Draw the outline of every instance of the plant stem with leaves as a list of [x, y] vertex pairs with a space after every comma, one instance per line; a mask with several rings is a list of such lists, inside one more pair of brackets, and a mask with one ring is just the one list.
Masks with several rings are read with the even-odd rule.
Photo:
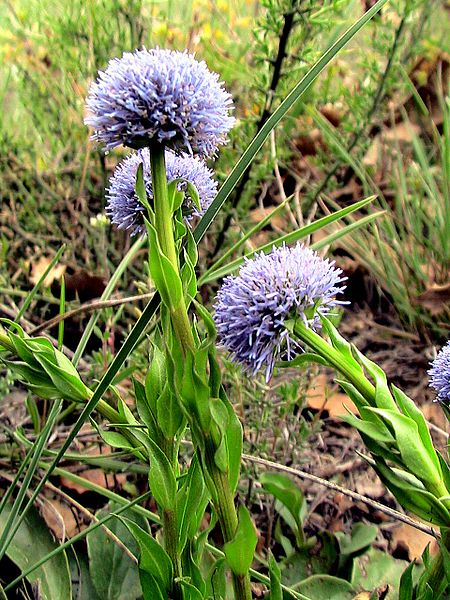
[[[154, 142], [150, 147], [150, 160], [152, 177], [154, 224], [162, 254], [169, 260], [173, 269], [172, 282], [162, 284], [170, 286], [165, 290], [159, 290], [163, 299], [166, 298], [166, 304], [183, 361], [188, 355], [193, 356], [197, 349], [189, 320], [184, 294], [176, 296], [174, 289], [181, 284], [180, 268], [174, 235], [173, 210], [168, 192], [167, 179], [164, 158], [164, 146]], [[221, 470], [216, 463], [215, 456], [218, 448], [211, 438], [207, 438], [207, 434], [200, 423], [194, 423], [193, 434], [197, 447], [204, 447], [205, 459], [202, 463], [207, 472], [205, 479], [212, 487], [211, 492], [220, 523], [225, 543], [231, 542], [234, 538], [239, 525], [227, 471]], [[173, 515], [168, 523], [163, 516], [163, 525], [169, 526], [163, 531], [166, 541], [166, 551], [171, 553], [171, 558], [175, 568], [180, 558], [176, 555], [176, 540], [172, 539], [178, 533], [174, 521], [177, 515]], [[236, 574], [232, 570], [234, 587], [237, 600], [251, 600], [251, 595], [249, 575]], [[156, 251], [153, 247], [151, 254]]]

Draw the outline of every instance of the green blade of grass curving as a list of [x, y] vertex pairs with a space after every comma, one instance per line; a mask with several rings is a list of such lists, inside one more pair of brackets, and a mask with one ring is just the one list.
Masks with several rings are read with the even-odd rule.
[[375, 5], [371, 8], [334, 43], [325, 52], [321, 57], [288, 95], [276, 110], [272, 114], [258, 133], [251, 142], [220, 189], [216, 197], [203, 216], [193, 233], [195, 241], [199, 242], [245, 171], [272, 131], [325, 68], [335, 57], [338, 53], [385, 4], [389, 0], [378, 0]]
[[274, 246], [278, 246], [284, 243], [291, 243], [307, 237], [316, 231], [364, 207], [374, 200], [375, 196], [371, 196], [342, 209], [341, 209], [314, 222], [282, 236], [270, 242], [260, 246], [253, 251], [248, 253], [243, 257], [238, 258], [224, 266], [216, 269], [209, 269], [199, 280], [199, 286], [222, 277], [235, 270], [244, 262], [245, 258], [249, 258], [260, 252], [270, 252]]
[[336, 231], [328, 235], [321, 240], [311, 245], [311, 248], [317, 251], [318, 250], [326, 246], [331, 244], [338, 239], [342, 238], [358, 229], [367, 225], [373, 221], [386, 214], [386, 211], [382, 210], [363, 217], [352, 223], [342, 227]]

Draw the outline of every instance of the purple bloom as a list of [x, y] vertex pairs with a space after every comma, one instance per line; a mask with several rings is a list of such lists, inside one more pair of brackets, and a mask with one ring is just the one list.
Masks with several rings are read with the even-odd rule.
[[[110, 184], [107, 190], [107, 200], [106, 213], [110, 216], [112, 223], [116, 224], [118, 228], [130, 230], [131, 235], [145, 232], [143, 217], [144, 208], [140, 203], [135, 191], [136, 175], [139, 164], [143, 164], [144, 179], [149, 200], [153, 199], [149, 149], [145, 148], [129, 156], [117, 166], [110, 180]], [[217, 192], [217, 183], [213, 178], [213, 173], [202, 160], [188, 155], [176, 156], [173, 152], [165, 152], [167, 178], [169, 182], [178, 179], [183, 179], [193, 184], [198, 191], [201, 209], [201, 213], [187, 196], [182, 208], [188, 221], [192, 215], [201, 216], [211, 203]]]
[[312, 329], [320, 327], [320, 314], [325, 315], [336, 306], [344, 302], [335, 299], [336, 294], [343, 292], [344, 286], [340, 285], [344, 278], [340, 269], [335, 267], [333, 262], [322, 258], [314, 251], [298, 243], [295, 247], [275, 247], [270, 254], [259, 253], [254, 259], [246, 260], [237, 276], [228, 276], [219, 290], [215, 307], [215, 319], [221, 344], [230, 351], [232, 358], [246, 366], [253, 374], [265, 366], [266, 380], [270, 379], [276, 361], [282, 358], [292, 359], [301, 349], [285, 327], [286, 320], [300, 318]]
[[439, 351], [435, 359], [431, 364], [431, 368], [427, 371], [430, 379], [430, 385], [437, 393], [437, 400], [442, 401], [450, 401], [450, 339], [445, 346]]
[[87, 102], [88, 115], [84, 121], [94, 129], [94, 138], [110, 149], [122, 144], [137, 149], [147, 146], [151, 140], [156, 140], [178, 153], [184, 151], [190, 154], [194, 152], [204, 157], [213, 155], [219, 145], [226, 143], [226, 135], [234, 123], [234, 118], [229, 115], [232, 105], [232, 98], [224, 89], [218, 75], [209, 71], [204, 61], [200, 62], [188, 53], [156, 48], [150, 50], [144, 49], [131, 53], [124, 53], [121, 59], [111, 59], [105, 72], [99, 72], [98, 79], [91, 86]]

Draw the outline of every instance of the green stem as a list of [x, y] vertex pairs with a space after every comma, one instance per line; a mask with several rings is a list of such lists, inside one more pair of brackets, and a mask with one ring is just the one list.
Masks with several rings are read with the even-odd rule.
[[[220, 470], [217, 466], [214, 458], [216, 449], [214, 444], [211, 439], [205, 439], [205, 453], [206, 467], [208, 474], [214, 485], [214, 489], [210, 490], [213, 497], [214, 506], [218, 516], [224, 541], [224, 543], [230, 542], [234, 539], [238, 525], [238, 521], [234, 502], [234, 498], [230, 488], [228, 474]], [[232, 573], [234, 591], [236, 600], [251, 600], [252, 596], [249, 574], [242, 576]]]
[[172, 582], [172, 591], [171, 598], [174, 600], [182, 600], [183, 596], [180, 580], [182, 573], [181, 558], [178, 551], [178, 531], [176, 511], [170, 510], [162, 510], [162, 523], [164, 535], [164, 547], [173, 564], [174, 574], [174, 578]]
[[[182, 571], [181, 558], [178, 549], [178, 530], [177, 513], [173, 510], [161, 510], [161, 520], [163, 528], [164, 538], [164, 547], [172, 562], [174, 571], [174, 580], [172, 584], [172, 594], [173, 600], [182, 600], [183, 596], [181, 585], [179, 582], [182, 576]], [[172, 466], [175, 476], [178, 474], [178, 467], [176, 446], [174, 438], [165, 438], [161, 444], [161, 448]]]
[[[157, 231], [159, 243], [164, 254], [170, 261], [179, 275], [180, 270], [173, 230], [173, 214], [168, 195], [167, 177], [166, 173], [164, 147], [162, 144], [154, 142], [150, 146], [150, 159], [152, 178], [153, 199], [155, 218], [155, 227]], [[172, 323], [178, 339], [180, 340], [183, 352], [187, 350], [194, 351], [195, 344], [190, 325], [186, 306], [183, 296], [177, 305], [170, 311]]]
[[[173, 230], [173, 216], [168, 195], [163, 145], [154, 143], [150, 147], [150, 157], [152, 177], [153, 199], [153, 208], [155, 215], [155, 226], [161, 248], [166, 257], [170, 260], [179, 276], [180, 270]], [[227, 473], [222, 472], [215, 463], [214, 458], [216, 447], [211, 438], [205, 439], [206, 447], [206, 466], [207, 473], [212, 481], [214, 489], [210, 490], [219, 519], [225, 543], [234, 539], [238, 524], [233, 495], [230, 488]], [[184, 298], [170, 312], [171, 320], [178, 340], [185, 355], [189, 352], [195, 352], [196, 346], [190, 325], [188, 314]], [[251, 593], [250, 580], [248, 574], [243, 577], [233, 573], [233, 582], [236, 600], [251, 600]], [[166, 551], [173, 553], [172, 560], [175, 570], [177, 565], [176, 550], [172, 543], [173, 528], [172, 517], [166, 514], [163, 518], [164, 534], [167, 539]]]
[[319, 335], [299, 321], [294, 324], [294, 332], [302, 341], [319, 355], [325, 358], [329, 364], [346, 377], [364, 397], [372, 403], [375, 403], [375, 387], [356, 369], [344, 360], [340, 352], [334, 348]]

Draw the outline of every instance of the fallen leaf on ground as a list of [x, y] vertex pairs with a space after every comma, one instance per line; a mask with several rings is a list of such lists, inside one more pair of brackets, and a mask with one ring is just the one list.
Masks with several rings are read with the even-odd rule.
[[428, 544], [430, 544], [430, 551], [431, 555], [436, 554], [438, 546], [435, 538], [407, 524], [402, 524], [395, 528], [392, 533], [392, 543], [394, 548], [396, 548], [400, 545], [408, 550], [409, 560], [419, 559]]
[[[33, 263], [31, 268], [30, 283], [36, 285], [45, 272], [52, 260], [52, 257], [41, 256], [38, 261]], [[43, 282], [43, 287], [50, 287], [55, 280], [59, 280], [66, 270], [66, 266], [61, 264], [57, 264], [51, 269], [45, 278]]]
[[434, 316], [441, 314], [445, 309], [445, 305], [450, 303], [450, 282], [443, 285], [433, 285], [416, 298], [416, 302], [421, 306], [427, 310]]
[[326, 410], [331, 418], [347, 414], [346, 406], [354, 415], [358, 413], [357, 408], [349, 397], [345, 394], [333, 390], [329, 383], [325, 374], [320, 374], [315, 380], [307, 395], [307, 404], [310, 408], [321, 411]]
[[[82, 472], [77, 471], [78, 476], [90, 482], [102, 487], [109, 489], [117, 487], [117, 485], [121, 486], [126, 480], [126, 473], [108, 473], [100, 468], [91, 468], [88, 467]], [[81, 483], [73, 481], [61, 475], [61, 485], [66, 488], [71, 489], [81, 494], [90, 490]], [[111, 453], [111, 448], [108, 446], [98, 446], [94, 445], [87, 449], [83, 450], [84, 454], [91, 455], [97, 455], [99, 454], [106, 455]]]
[[78, 523], [70, 507], [56, 499], [46, 499], [43, 504], [40, 511], [43, 518], [55, 537], [61, 542], [72, 537], [79, 531]]

